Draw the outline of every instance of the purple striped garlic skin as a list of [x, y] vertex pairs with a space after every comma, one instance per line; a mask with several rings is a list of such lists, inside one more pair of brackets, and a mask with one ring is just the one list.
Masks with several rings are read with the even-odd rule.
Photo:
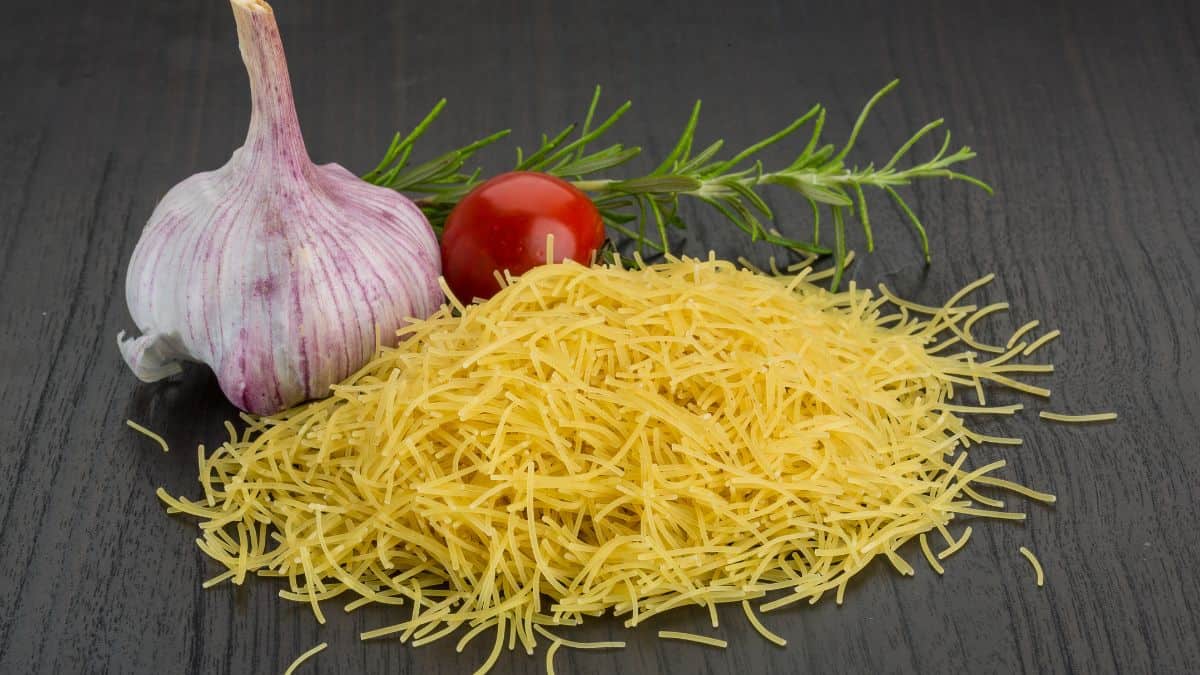
[[273, 414], [308, 399], [326, 396], [330, 386], [358, 370], [372, 356], [377, 338], [389, 344], [407, 319], [430, 316], [441, 303], [439, 243], [419, 207], [397, 192], [365, 183], [338, 164], [314, 165], [309, 159], [297, 120], [283, 48], [271, 7], [257, 0], [232, 0], [242, 54], [249, 74], [252, 96], [252, 115], [245, 145], [221, 168], [189, 177], [166, 193], [150, 218], [130, 260], [126, 288], [128, 306], [142, 337], [119, 337], [120, 350], [137, 377], [150, 382], [178, 373], [183, 359], [207, 364], [215, 371], [224, 394], [239, 408], [257, 414]]

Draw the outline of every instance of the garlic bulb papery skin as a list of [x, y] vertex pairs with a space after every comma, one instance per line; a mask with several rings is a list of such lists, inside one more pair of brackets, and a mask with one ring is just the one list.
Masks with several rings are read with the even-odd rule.
[[117, 339], [126, 362], [140, 379], [150, 382], [178, 373], [183, 359], [205, 363], [213, 369], [227, 398], [238, 407], [254, 414], [272, 414], [310, 398], [327, 396], [330, 385], [348, 377], [373, 355], [377, 339], [390, 344], [406, 319], [429, 316], [441, 304], [439, 243], [419, 207], [397, 192], [366, 183], [337, 164], [313, 165], [300, 132], [280, 35], [270, 6], [258, 0], [232, 0], [240, 47], [250, 79], [252, 113], [246, 141], [222, 168], [185, 179], [164, 196], [146, 225], [129, 264], [126, 290], [129, 310], [143, 336]]

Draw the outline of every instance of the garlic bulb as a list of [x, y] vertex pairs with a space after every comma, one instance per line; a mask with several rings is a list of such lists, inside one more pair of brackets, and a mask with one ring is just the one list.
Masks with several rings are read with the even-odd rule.
[[224, 393], [239, 409], [266, 415], [328, 392], [329, 386], [361, 367], [371, 357], [377, 338], [389, 342], [408, 317], [427, 317], [441, 304], [439, 248], [433, 230], [417, 206], [396, 192], [368, 184], [337, 164], [314, 165], [309, 158], [298, 124], [283, 48], [271, 7], [261, 0], [232, 0], [241, 52], [251, 81], [252, 112], [246, 141], [222, 168], [190, 177], [170, 190], [155, 209], [129, 262], [126, 291], [130, 313], [143, 334], [137, 338], [118, 337], [121, 351], [135, 375], [148, 382], [179, 373], [182, 359], [206, 363], [214, 370]]

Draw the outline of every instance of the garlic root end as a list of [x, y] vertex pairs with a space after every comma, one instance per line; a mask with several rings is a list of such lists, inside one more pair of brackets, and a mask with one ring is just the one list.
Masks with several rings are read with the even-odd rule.
[[127, 364], [139, 380], [150, 383], [178, 374], [182, 371], [179, 358], [188, 356], [176, 346], [176, 340], [168, 335], [160, 333], [151, 333], [135, 338], [126, 338], [125, 332], [121, 331], [117, 337], [119, 348]]

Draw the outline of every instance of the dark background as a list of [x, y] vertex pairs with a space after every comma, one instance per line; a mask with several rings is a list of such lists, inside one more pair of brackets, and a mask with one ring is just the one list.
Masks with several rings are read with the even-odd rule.
[[[863, 284], [887, 283], [914, 300], [933, 304], [989, 270], [1001, 279], [984, 297], [1014, 302], [997, 331], [1037, 317], [1065, 334], [1045, 352], [1056, 365], [1054, 410], [1118, 410], [1119, 422], [1083, 428], [1040, 423], [1031, 411], [987, 428], [1024, 436], [1023, 447], [982, 452], [1010, 459], [1008, 475], [1059, 494], [1054, 508], [1029, 505], [1028, 523], [977, 522], [971, 542], [938, 577], [909, 549], [918, 576], [902, 579], [878, 561], [850, 587], [844, 606], [796, 607], [764, 618], [791, 643], [781, 650], [756, 637], [736, 608], [721, 615], [727, 651], [656, 640], [658, 628], [711, 631], [702, 611], [685, 611], [629, 633], [604, 620], [581, 632], [630, 640], [626, 652], [559, 652], [559, 672], [774, 673], [811, 672], [1194, 672], [1200, 662], [1197, 557], [1200, 553], [1200, 367], [1196, 284], [1199, 279], [1200, 86], [1197, 4], [1002, 2], [865, 3], [553, 2], [279, 2], [276, 8], [289, 55], [301, 122], [313, 157], [365, 172], [397, 129], [411, 125], [441, 96], [451, 104], [417, 152], [426, 155], [508, 125], [518, 140], [578, 119], [596, 82], [606, 85], [611, 106], [628, 97], [636, 106], [611, 136], [659, 157], [671, 146], [694, 97], [705, 100], [699, 140], [723, 136], [734, 148], [776, 129], [819, 100], [829, 106], [831, 139], [843, 139], [863, 100], [895, 75], [904, 83], [879, 109], [851, 161], [882, 161], [919, 125], [938, 116], [981, 156], [968, 169], [995, 184], [995, 198], [962, 184], [928, 183], [905, 192], [931, 231], [934, 265], [923, 268], [914, 236], [882, 199], [873, 202], [878, 251], [861, 259], [852, 276]], [[218, 439], [230, 413], [209, 373], [195, 369], [179, 382], [141, 386], [120, 361], [114, 335], [132, 326], [123, 299], [125, 264], [156, 199], [187, 174], [221, 165], [246, 133], [248, 94], [230, 12], [224, 2], [8, 2], [0, 32], [0, 597], [0, 673], [275, 673], [322, 639], [332, 645], [301, 672], [469, 673], [491, 646], [482, 638], [458, 656], [451, 641], [413, 650], [391, 640], [359, 644], [357, 632], [400, 619], [386, 610], [345, 615], [331, 602], [322, 628], [306, 607], [280, 600], [270, 579], [202, 591], [199, 584], [218, 570], [193, 546], [194, 524], [164, 515], [154, 488], [196, 496], [194, 445]], [[724, 224], [702, 215], [689, 232], [688, 250], [766, 258]], [[123, 425], [127, 417], [164, 432], [174, 447], [168, 456]], [[540, 673], [543, 659], [505, 652], [499, 672]], [[1025, 544], [1040, 554], [1048, 581], [1040, 590], [1016, 549]], [[808, 212], [777, 200], [787, 228], [806, 232]], [[510, 160], [511, 144], [488, 155], [492, 169]]]

